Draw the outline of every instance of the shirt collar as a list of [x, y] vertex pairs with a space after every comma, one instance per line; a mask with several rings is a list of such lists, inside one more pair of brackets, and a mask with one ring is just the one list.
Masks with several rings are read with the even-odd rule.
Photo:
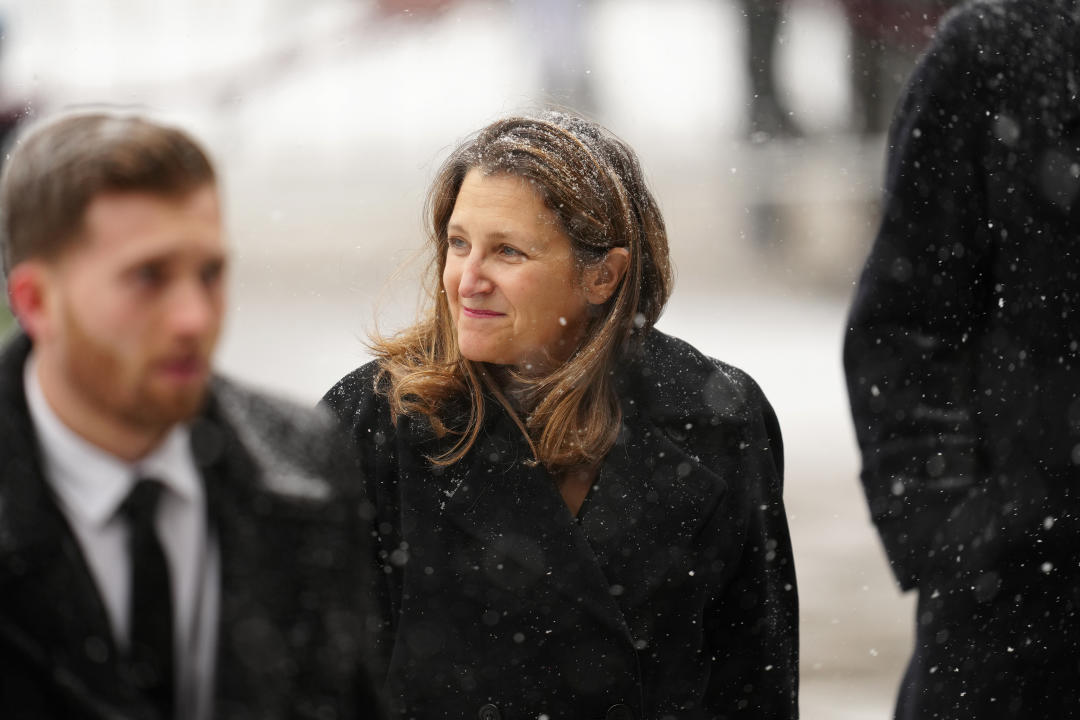
[[139, 477], [152, 477], [185, 499], [198, 499], [201, 491], [197, 484], [197, 473], [176, 470], [193, 466], [187, 426], [177, 423], [153, 451], [136, 463], [128, 463], [89, 442], [70, 429], [55, 413], [45, 397], [37, 376], [34, 356], [32, 352], [24, 366], [24, 385], [29, 411], [41, 445], [47, 480], [68, 510], [96, 526], [104, 525], [111, 520]]

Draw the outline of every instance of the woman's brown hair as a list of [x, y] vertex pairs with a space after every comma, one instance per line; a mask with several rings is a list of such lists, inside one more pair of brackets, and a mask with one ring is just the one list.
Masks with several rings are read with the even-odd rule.
[[[459, 461], [472, 448], [484, 420], [485, 390], [505, 407], [525, 434], [537, 460], [553, 472], [598, 463], [613, 445], [622, 419], [612, 377], [618, 359], [634, 339], [656, 322], [668, 297], [672, 281], [667, 236], [661, 213], [645, 182], [636, 156], [626, 144], [597, 124], [569, 114], [550, 112], [534, 117], [510, 117], [492, 123], [460, 145], [439, 169], [428, 194], [426, 212], [432, 256], [427, 285], [429, 303], [419, 323], [389, 338], [376, 337], [372, 342], [393, 414], [426, 415], [437, 435], [455, 434], [459, 440], [442, 454], [428, 459], [438, 466]], [[609, 249], [623, 247], [630, 253], [627, 271], [610, 299], [591, 313], [580, 345], [565, 363], [542, 377], [514, 377], [526, 390], [516, 405], [508, 401], [485, 365], [460, 356], [452, 317], [441, 282], [447, 251], [447, 225], [466, 174], [475, 168], [487, 175], [508, 174], [528, 180], [560, 222], [580, 268], [602, 261]], [[468, 399], [468, 418], [460, 415], [461, 399]]]

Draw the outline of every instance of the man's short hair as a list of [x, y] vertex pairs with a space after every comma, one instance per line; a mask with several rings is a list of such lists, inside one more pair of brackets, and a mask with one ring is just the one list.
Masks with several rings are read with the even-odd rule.
[[15, 142], [0, 180], [0, 231], [5, 277], [13, 266], [28, 259], [53, 259], [79, 239], [87, 207], [100, 194], [116, 192], [146, 192], [179, 198], [215, 181], [215, 170], [203, 149], [184, 132], [141, 117], [96, 112], [67, 115], [35, 127]]

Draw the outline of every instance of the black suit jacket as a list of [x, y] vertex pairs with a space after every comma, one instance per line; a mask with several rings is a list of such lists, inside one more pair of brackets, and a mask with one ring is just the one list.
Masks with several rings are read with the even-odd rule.
[[[232, 719], [377, 717], [376, 693], [368, 672], [368, 587], [359, 558], [366, 557], [370, 514], [355, 491], [355, 465], [335, 442], [333, 429], [314, 413], [260, 397], [216, 378], [205, 409], [192, 426], [192, 448], [205, 482], [210, 521], [221, 552], [221, 584], [214, 717]], [[31, 343], [18, 335], [0, 352], [0, 716], [7, 720], [39, 718], [152, 719], [155, 715], [118, 672], [118, 654], [100, 597], [79, 546], [42, 475], [40, 454], [24, 396], [22, 369]]]
[[796, 717], [797, 603], [790, 544], [781, 495], [782, 452], [776, 419], [756, 384], [742, 372], [705, 357], [681, 341], [651, 331], [641, 352], [625, 359], [618, 377], [624, 424], [576, 521], [571, 515], [546, 469], [529, 465], [529, 449], [511, 419], [492, 401], [478, 443], [462, 461], [444, 470], [433, 469], [424, 457], [442, 449], [425, 421], [404, 417], [392, 423], [386, 399], [375, 387], [376, 368], [369, 364], [342, 380], [325, 398], [348, 425], [363, 451], [364, 470], [377, 506], [385, 612], [389, 694], [398, 716], [416, 718], [534, 719]]

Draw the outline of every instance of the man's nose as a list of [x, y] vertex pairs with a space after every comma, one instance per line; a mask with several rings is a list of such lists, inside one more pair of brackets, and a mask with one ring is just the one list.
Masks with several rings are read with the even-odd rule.
[[173, 331], [180, 335], [202, 335], [219, 322], [222, 311], [221, 290], [215, 287], [209, 287], [195, 278], [179, 283], [174, 290], [168, 309], [168, 320]]

